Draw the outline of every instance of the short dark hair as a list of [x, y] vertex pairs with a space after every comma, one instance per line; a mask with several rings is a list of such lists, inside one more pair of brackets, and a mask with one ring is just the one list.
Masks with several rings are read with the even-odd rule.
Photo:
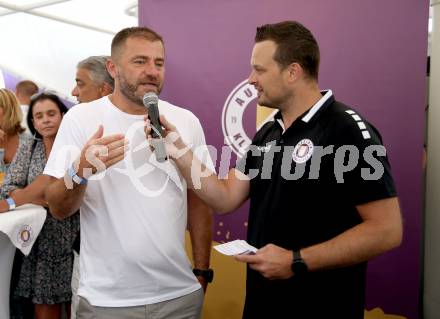
[[113, 60], [118, 57], [127, 39], [132, 37], [136, 38], [142, 38], [153, 42], [155, 41], [159, 41], [163, 43], [163, 38], [158, 33], [151, 29], [147, 27], [131, 27], [120, 30], [114, 37], [111, 44], [111, 56]]
[[317, 80], [318, 79], [320, 56], [319, 47], [317, 42], [312, 33], [308, 29], [298, 22], [294, 21], [284, 21], [279, 23], [263, 25], [257, 28], [255, 39], [256, 43], [268, 40], [275, 41], [277, 48], [273, 58], [283, 69], [291, 63], [296, 63], [300, 64], [310, 78]]
[[37, 93], [39, 90], [38, 86], [32, 81], [28, 80], [22, 80], [24, 81], [20, 81], [16, 86], [16, 92], [25, 96], [29, 97]]
[[68, 110], [64, 103], [61, 100], [57, 95], [52, 93], [46, 92], [42, 92], [32, 97], [29, 106], [29, 108], [26, 119], [28, 126], [29, 129], [32, 135], [37, 138], [41, 138], [41, 136], [35, 128], [32, 120], [33, 118], [33, 108], [36, 103], [40, 101], [46, 100], [50, 100], [56, 104], [59, 110], [62, 115], [66, 113]]

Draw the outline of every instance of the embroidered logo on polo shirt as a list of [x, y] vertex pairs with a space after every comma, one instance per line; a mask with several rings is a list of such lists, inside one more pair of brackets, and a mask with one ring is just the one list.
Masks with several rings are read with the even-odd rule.
[[31, 242], [33, 238], [33, 234], [32, 227], [28, 225], [23, 225], [23, 226], [19, 228], [17, 235], [17, 240], [22, 247], [24, 247], [28, 246]]
[[293, 161], [299, 164], [305, 163], [306, 161], [310, 159], [313, 153], [314, 146], [312, 141], [309, 139], [304, 139], [299, 142], [296, 145], [292, 154]]

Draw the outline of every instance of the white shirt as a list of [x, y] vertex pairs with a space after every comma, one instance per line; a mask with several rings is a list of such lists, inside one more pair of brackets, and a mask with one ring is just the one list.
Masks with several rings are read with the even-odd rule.
[[[143, 116], [127, 114], [112, 104], [107, 96], [96, 101], [77, 105], [67, 112], [63, 119], [44, 172], [46, 174], [59, 178], [65, 175], [65, 171], [77, 157], [81, 148], [97, 130], [100, 123], [104, 128], [104, 135], [124, 133], [130, 142], [130, 150], [124, 160], [114, 165], [104, 172], [90, 178], [81, 207], [81, 247], [80, 262], [81, 276], [78, 294], [96, 306], [123, 307], [155, 303], [183, 296], [200, 288], [198, 281], [192, 273], [191, 266], [184, 249], [184, 235], [187, 223], [187, 208], [186, 183], [176, 169], [171, 159], [160, 165], [146, 144], [143, 129]], [[199, 121], [191, 112], [164, 101], [159, 101], [159, 112], [177, 127], [184, 141], [193, 144], [193, 148], [200, 146], [204, 155], [208, 154], [203, 131]], [[66, 148], [77, 148], [70, 157], [63, 156]], [[213, 171], [213, 165], [208, 155], [202, 161]]]
[[23, 128], [25, 128], [25, 132], [29, 134], [30, 134], [30, 131], [28, 127], [27, 120], [27, 114], [29, 109], [29, 105], [25, 105], [23, 104], [21, 105], [20, 105], [23, 116], [21, 123], [20, 123]]

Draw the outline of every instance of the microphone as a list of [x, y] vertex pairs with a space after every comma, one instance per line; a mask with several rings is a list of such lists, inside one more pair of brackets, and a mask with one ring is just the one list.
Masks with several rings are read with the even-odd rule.
[[149, 118], [152, 126], [152, 130], [151, 134], [153, 138], [160, 138], [154, 144], [156, 160], [159, 162], [163, 162], [167, 160], [167, 157], [164, 142], [162, 138], [163, 131], [159, 119], [158, 100], [158, 96], [153, 92], [147, 92], [143, 97], [143, 104], [147, 109]]

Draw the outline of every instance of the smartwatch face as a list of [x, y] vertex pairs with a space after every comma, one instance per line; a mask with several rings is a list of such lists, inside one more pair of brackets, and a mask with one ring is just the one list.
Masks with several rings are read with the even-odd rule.
[[293, 261], [291, 265], [291, 268], [295, 276], [296, 275], [301, 275], [308, 272], [308, 268], [307, 265], [303, 259], [302, 260], [301, 254], [299, 250], [294, 250], [293, 253]]
[[204, 278], [207, 282], [212, 282], [214, 274], [213, 270], [211, 269], [202, 270], [198, 269], [194, 269], [193, 271], [196, 276], [200, 276]]
[[293, 262], [291, 268], [295, 275], [301, 275], [307, 273], [307, 266], [304, 262], [303, 260], [297, 260]]
[[213, 270], [208, 270], [206, 278], [208, 282], [211, 282], [213, 279]]

